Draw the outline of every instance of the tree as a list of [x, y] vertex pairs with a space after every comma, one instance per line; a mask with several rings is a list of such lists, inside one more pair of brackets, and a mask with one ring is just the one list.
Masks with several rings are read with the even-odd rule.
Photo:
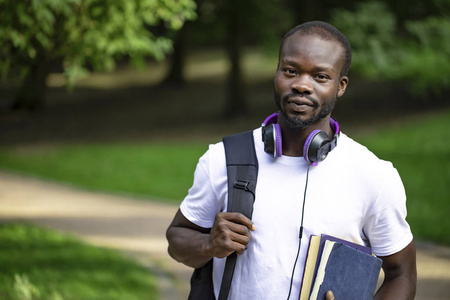
[[[245, 115], [248, 111], [248, 104], [246, 100], [246, 93], [243, 74], [242, 71], [242, 57], [244, 38], [246, 34], [245, 13], [242, 12], [242, 8], [248, 1], [246, 2], [238, 0], [228, 0], [224, 6], [225, 23], [227, 28], [225, 40], [225, 48], [230, 64], [230, 69], [228, 73], [226, 86], [227, 92], [226, 98], [225, 117], [233, 117], [237, 115]], [[245, 6], [243, 10], [245, 11]]]
[[172, 44], [171, 40], [164, 36], [156, 36], [149, 29], [162, 23], [167, 27], [176, 30], [180, 29], [185, 21], [195, 18], [195, 2], [191, 0], [29, 0], [20, 1], [9, 0], [0, 0], [0, 71], [3, 78], [18, 77], [23, 78], [22, 85], [13, 105], [17, 109], [34, 109], [43, 105], [46, 87], [46, 77], [54, 67], [61, 69], [65, 74], [68, 86], [71, 87], [76, 79], [90, 71], [113, 70], [116, 60], [129, 57], [131, 64], [142, 65], [145, 57], [150, 56], [156, 59], [161, 59], [171, 50]]
[[[450, 79], [445, 74], [450, 74], [450, 21], [449, 17], [450, 5], [448, 1], [439, 0], [429, 1], [421, 6], [419, 0], [410, 0], [401, 8], [395, 5], [388, 6], [395, 1], [382, 2], [372, 1], [357, 4], [355, 10], [338, 10], [333, 14], [332, 23], [346, 34], [352, 46], [353, 52], [352, 69], [373, 80], [394, 80], [408, 82], [407, 86], [412, 92], [424, 95], [430, 92], [438, 93], [450, 87]], [[419, 8], [426, 6], [426, 11]], [[398, 13], [393, 9], [399, 9]], [[409, 10], [409, 14], [404, 13]]]
[[170, 69], [163, 84], [179, 84], [184, 82], [183, 71], [186, 52], [186, 48], [213, 47], [220, 47], [224, 49], [229, 63], [229, 68], [225, 84], [226, 91], [224, 112], [224, 116], [228, 118], [246, 114], [248, 110], [248, 106], [246, 94], [246, 80], [242, 64], [243, 60], [243, 51], [247, 48], [263, 47], [267, 49], [278, 49], [280, 37], [288, 27], [291, 18], [284, 5], [277, 1], [271, 0], [196, 0], [199, 15], [195, 22], [191, 22], [188, 32], [189, 39], [185, 27], [177, 33], [176, 45], [170, 63]]
[[162, 85], [179, 87], [185, 84], [184, 70], [186, 61], [187, 49], [189, 46], [187, 42], [188, 40], [189, 29], [191, 25], [187, 22], [181, 29], [174, 33], [172, 32], [174, 36], [173, 41], [173, 50], [168, 58], [169, 64], [169, 69], [168, 73], [166, 77], [162, 83]]
[[248, 111], [247, 94], [245, 78], [242, 63], [243, 52], [246, 47], [252, 47], [259, 46], [277, 48], [279, 43], [279, 36], [287, 29], [287, 14], [284, 6], [276, 1], [270, 0], [249, 0], [245, 1], [233, 0], [217, 0], [216, 12], [221, 21], [224, 28], [224, 35], [223, 40], [230, 66], [227, 78], [226, 89], [226, 101], [224, 113], [225, 117], [234, 117], [238, 115], [245, 115]]

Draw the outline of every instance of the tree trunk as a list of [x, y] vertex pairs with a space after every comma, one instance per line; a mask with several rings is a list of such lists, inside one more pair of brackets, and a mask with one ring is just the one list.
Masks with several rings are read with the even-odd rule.
[[227, 88], [225, 112], [225, 118], [231, 118], [240, 115], [244, 115], [248, 113], [248, 106], [245, 94], [245, 84], [242, 72], [242, 40], [244, 27], [240, 25], [240, 18], [244, 17], [240, 11], [239, 13], [239, 1], [233, 0], [235, 1], [229, 0], [228, 5], [230, 6], [227, 12], [227, 46], [226, 44], [227, 55], [231, 66], [227, 80]]
[[174, 44], [173, 51], [170, 57], [170, 65], [169, 72], [161, 85], [182, 86], [185, 82], [184, 71], [185, 67], [186, 53], [187, 43], [188, 27], [190, 27], [189, 22], [186, 22], [182, 28], [177, 32], [174, 40]]
[[46, 79], [50, 71], [50, 62], [46, 60], [38, 60], [36, 64], [31, 67], [28, 73], [22, 83], [22, 85], [14, 99], [13, 103], [11, 107], [14, 110], [36, 110], [42, 108], [44, 105], [46, 90], [47, 88], [46, 83]]

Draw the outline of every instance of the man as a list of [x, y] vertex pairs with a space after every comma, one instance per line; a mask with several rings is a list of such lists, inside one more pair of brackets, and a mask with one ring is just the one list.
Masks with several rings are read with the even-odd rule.
[[[345, 36], [332, 26], [322, 22], [309, 22], [296, 27], [286, 34], [280, 48], [279, 61], [275, 77], [275, 100], [280, 113], [275, 121], [281, 131], [282, 156], [278, 157], [266, 153], [261, 138], [261, 128], [254, 130], [255, 147], [259, 164], [258, 179], [252, 221], [238, 213], [226, 213], [227, 179], [223, 143], [212, 145], [199, 161], [194, 177], [194, 183], [167, 231], [170, 255], [178, 261], [197, 269], [214, 257], [214, 290], [217, 298], [224, 267], [224, 258], [234, 252], [239, 254], [228, 299], [298, 299], [309, 239], [311, 235], [327, 234], [370, 246], [375, 255], [382, 259], [385, 281], [375, 296], [376, 299], [414, 299], [416, 279], [415, 248], [409, 226], [406, 222], [406, 197], [399, 175], [389, 162], [381, 161], [364, 147], [358, 144], [342, 133], [338, 136], [338, 127], [329, 119], [337, 99], [343, 95], [349, 82], [347, 75], [351, 60], [351, 48]], [[315, 130], [322, 130], [331, 139], [336, 135], [337, 145], [324, 160], [316, 164], [303, 158], [305, 142]], [[299, 231], [303, 231], [303, 236], [299, 242]], [[298, 261], [295, 254], [300, 246]], [[326, 299], [334, 298], [330, 292]]]

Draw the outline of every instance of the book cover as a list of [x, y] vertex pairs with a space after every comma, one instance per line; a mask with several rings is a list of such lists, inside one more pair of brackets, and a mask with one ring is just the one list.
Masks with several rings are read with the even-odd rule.
[[312, 284], [314, 284], [314, 281], [316, 277], [320, 261], [320, 258], [323, 252], [323, 249], [325, 245], [326, 241], [330, 241], [339, 242], [350, 247], [361, 251], [368, 254], [372, 254], [371, 250], [370, 248], [363, 245], [361, 245], [345, 240], [339, 238], [334, 236], [323, 234], [322, 234], [320, 239], [320, 243], [318, 251], [318, 255], [319, 259], [316, 262], [313, 278], [313, 280]]
[[334, 236], [323, 234], [321, 236], [321, 240], [319, 249], [319, 253], [321, 253], [322, 248], [323, 250], [324, 245], [327, 240], [337, 242], [339, 242], [352, 248], [354, 248], [368, 254], [372, 254], [371, 249], [370, 247], [366, 247], [366, 246], [354, 243]]
[[321, 237], [319, 236], [311, 236], [306, 260], [304, 270], [301, 289], [299, 300], [308, 300], [310, 293], [312, 285], [315, 268], [318, 255], [318, 251], [320, 243]]
[[332, 290], [336, 299], [357, 300], [368, 300], [373, 298], [382, 263], [381, 259], [366, 253], [360, 251], [339, 242], [326, 241], [323, 250], [311, 295], [309, 300], [324, 299], [327, 291]]

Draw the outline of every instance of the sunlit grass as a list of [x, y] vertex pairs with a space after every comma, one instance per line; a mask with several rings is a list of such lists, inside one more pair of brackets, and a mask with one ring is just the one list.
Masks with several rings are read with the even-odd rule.
[[72, 299], [95, 300], [100, 299], [123, 300], [157, 299], [156, 278], [144, 268], [114, 251], [85, 245], [77, 240], [54, 231], [44, 229], [30, 225], [12, 223], [0, 225], [0, 299], [33, 299], [64, 300]]
[[147, 196], [155, 198], [174, 199], [180, 201], [185, 195], [192, 182], [192, 175], [199, 157], [208, 147], [204, 144], [180, 144], [124, 144], [102, 145], [67, 145], [34, 149], [28, 149], [22, 150], [17, 148], [0, 151], [0, 167], [14, 169], [90, 189], [114, 192], [122, 192], [140, 196]]

